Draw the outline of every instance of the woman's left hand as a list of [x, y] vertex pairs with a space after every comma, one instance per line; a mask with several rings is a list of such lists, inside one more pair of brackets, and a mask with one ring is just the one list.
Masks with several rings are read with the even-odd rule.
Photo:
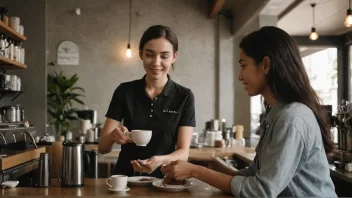
[[154, 156], [150, 158], [145, 160], [135, 160], [131, 161], [132, 166], [135, 171], [146, 173], [150, 174], [151, 173], [160, 166], [162, 165], [162, 160], [160, 156]]
[[195, 168], [195, 165], [192, 164], [184, 161], [178, 160], [176, 161], [174, 161], [167, 165], [162, 167], [161, 170], [165, 175], [166, 177], [173, 178], [177, 180], [182, 180], [187, 179], [193, 177], [194, 172]]

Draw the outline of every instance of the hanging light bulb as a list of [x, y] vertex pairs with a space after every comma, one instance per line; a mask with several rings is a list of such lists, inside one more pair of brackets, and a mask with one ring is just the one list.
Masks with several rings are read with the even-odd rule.
[[130, 49], [130, 44], [128, 44], [127, 47], [126, 53], [126, 57], [130, 58], [132, 56], [131, 47]]
[[318, 35], [314, 27], [313, 27], [311, 31], [310, 36], [309, 35], [310, 40], [317, 40], [319, 36]]
[[349, 0], [349, 9], [347, 11], [347, 15], [345, 19], [344, 24], [346, 27], [351, 27], [352, 25], [352, 15], [351, 4], [351, 0]]
[[311, 32], [309, 36], [309, 39], [312, 40], [317, 40], [318, 38], [319, 37], [317, 31], [316, 33], [315, 22], [315, 15], [314, 8], [316, 4], [314, 3], [312, 3], [311, 6], [313, 10], [313, 27], [311, 28]]
[[126, 53], [126, 57], [130, 58], [132, 55], [131, 46], [130, 46], [131, 30], [131, 16], [132, 4], [132, 0], [130, 0], [130, 4], [129, 19], [129, 32], [128, 43]]

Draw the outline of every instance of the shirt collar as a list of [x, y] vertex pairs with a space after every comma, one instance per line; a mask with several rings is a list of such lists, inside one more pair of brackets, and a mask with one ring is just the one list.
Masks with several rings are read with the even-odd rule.
[[286, 105], [286, 103], [282, 101], [278, 100], [277, 100], [275, 104], [271, 107], [270, 111], [268, 112], [266, 117], [264, 119], [265, 122], [271, 125], [276, 117], [276, 116]]
[[[167, 97], [170, 97], [171, 95], [174, 91], [175, 85], [174, 81], [172, 81], [170, 76], [168, 75], [167, 74], [168, 80], [163, 90], [160, 94], [161, 95], [163, 95]], [[146, 76], [145, 74], [141, 80], [141, 84], [143, 89], [143, 92], [145, 92], [146, 82]]]

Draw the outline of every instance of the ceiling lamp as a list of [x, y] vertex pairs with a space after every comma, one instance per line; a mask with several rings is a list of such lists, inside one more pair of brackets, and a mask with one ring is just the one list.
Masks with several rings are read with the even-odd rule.
[[313, 10], [313, 26], [311, 30], [311, 32], [309, 38], [311, 40], [317, 40], [319, 36], [318, 35], [316, 31], [315, 24], [315, 15], [314, 8], [316, 4], [314, 3], [312, 3], [311, 6]]
[[126, 57], [130, 58], [132, 55], [131, 47], [130, 43], [131, 33], [131, 16], [132, 4], [132, 0], [130, 0], [130, 4], [129, 15], [129, 32], [128, 43], [126, 53]]
[[351, 0], [349, 0], [349, 9], [347, 11], [347, 15], [345, 19], [344, 24], [346, 27], [351, 27], [352, 25], [352, 15], [351, 4]]

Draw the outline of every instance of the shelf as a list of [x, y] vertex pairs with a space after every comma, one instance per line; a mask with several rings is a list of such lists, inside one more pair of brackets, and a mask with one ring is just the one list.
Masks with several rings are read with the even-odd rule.
[[1, 21], [0, 22], [0, 32], [3, 33], [10, 38], [16, 41], [26, 41], [26, 37], [20, 34], [10, 27], [5, 24]]
[[0, 90], [0, 100], [6, 95], [13, 95], [12, 100], [11, 98], [11, 102], [15, 100], [19, 95], [23, 93], [23, 91], [19, 91], [5, 90]]
[[5, 69], [26, 69], [27, 67], [27, 65], [20, 63], [4, 57], [2, 56], [0, 56], [0, 68]]

